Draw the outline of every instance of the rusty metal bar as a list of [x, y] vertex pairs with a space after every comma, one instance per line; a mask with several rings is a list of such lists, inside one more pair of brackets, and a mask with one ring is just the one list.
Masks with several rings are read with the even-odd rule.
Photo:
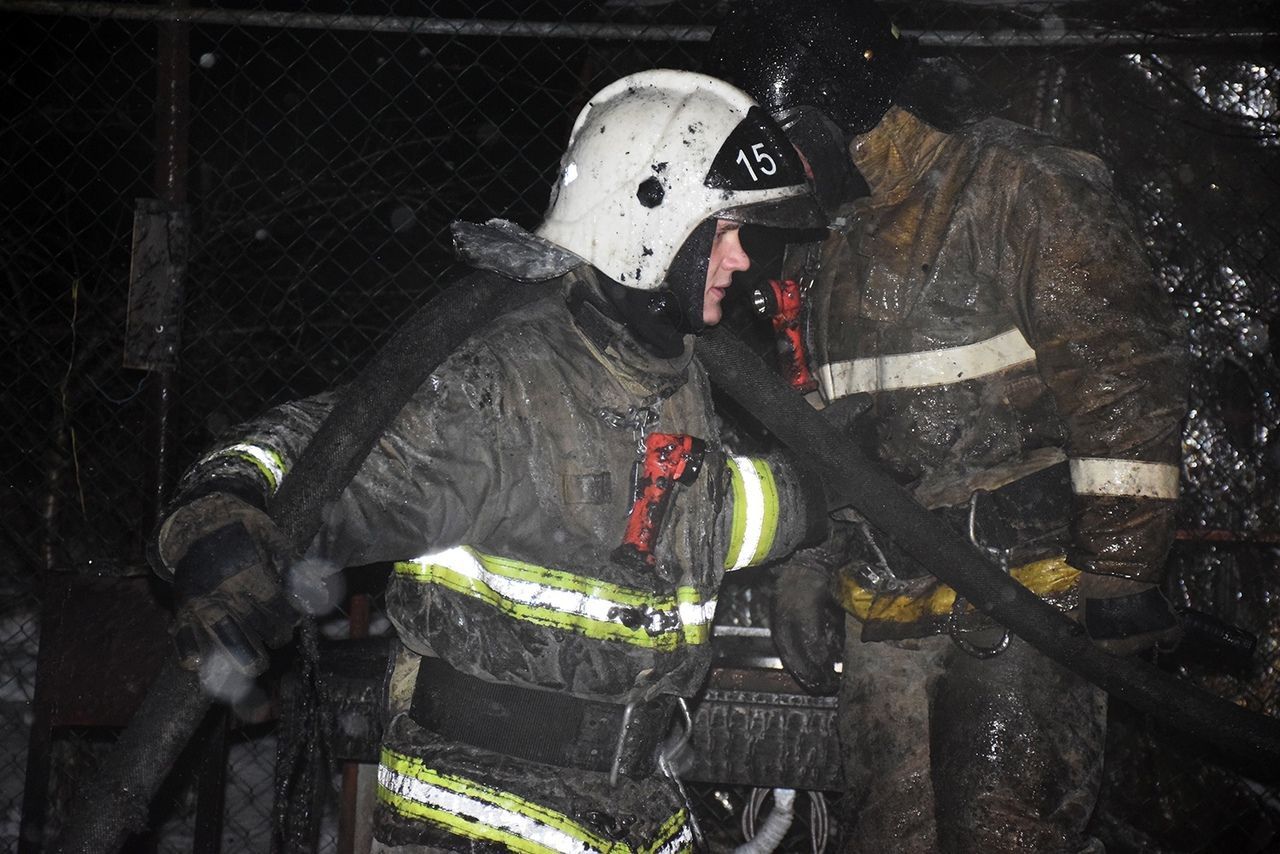
[[1182, 542], [1205, 543], [1225, 543], [1263, 545], [1280, 545], [1280, 532], [1260, 531], [1255, 532], [1214, 529], [1188, 529], [1175, 531], [1175, 539]]
[[[429, 35], [700, 43], [708, 41], [714, 28], [708, 25], [617, 24], [606, 22], [561, 22], [443, 18], [419, 16], [392, 16], [249, 10], [194, 8], [176, 14], [164, 7], [85, 0], [0, 0], [0, 10], [76, 17], [142, 21], [169, 20], [195, 24], [298, 29], [313, 29]], [[1270, 44], [1280, 41], [1280, 31], [1263, 28], [1238, 28], [1212, 31], [1188, 30], [1156, 32], [1080, 27], [1036, 30], [903, 30], [904, 35], [917, 39], [922, 47], [977, 49], [1099, 47], [1146, 49], [1250, 43]]]
[[[359, 819], [359, 784], [360, 778], [359, 763], [355, 761], [343, 762], [338, 824], [337, 854], [357, 854], [355, 842], [356, 830]], [[367, 638], [371, 609], [369, 594], [356, 593], [350, 597], [348, 614], [350, 639]]]

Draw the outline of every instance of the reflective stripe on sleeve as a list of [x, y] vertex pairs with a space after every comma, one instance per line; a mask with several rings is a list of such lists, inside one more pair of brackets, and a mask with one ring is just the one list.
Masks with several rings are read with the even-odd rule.
[[200, 465], [226, 459], [240, 459], [248, 462], [256, 468], [265, 480], [270, 493], [274, 494], [286, 472], [286, 466], [281, 455], [273, 449], [246, 443], [238, 443], [210, 453], [199, 461]]
[[378, 798], [403, 817], [427, 822], [464, 838], [496, 842], [522, 854], [606, 852], [613, 854], [675, 854], [691, 850], [692, 834], [687, 812], [682, 809], [665, 821], [649, 844], [633, 848], [625, 844], [605, 839], [566, 815], [510, 793], [462, 776], [441, 773], [429, 768], [419, 759], [383, 747], [378, 770]]
[[1173, 464], [1104, 458], [1073, 458], [1068, 461], [1073, 492], [1080, 495], [1125, 496], [1173, 500], [1179, 497], [1180, 468]]
[[616, 640], [665, 652], [686, 644], [707, 643], [716, 600], [704, 600], [693, 587], [679, 587], [671, 597], [506, 558], [484, 554], [466, 545], [395, 564], [395, 573], [422, 583], [433, 584], [489, 604], [516, 619], [573, 632], [600, 640]]
[[777, 488], [771, 468], [763, 460], [740, 456], [727, 459], [731, 477], [732, 499], [732, 519], [729, 545], [724, 564], [726, 570], [730, 571], [761, 563], [769, 553], [777, 533], [779, 509]]
[[925, 351], [861, 358], [821, 365], [817, 372], [824, 396], [830, 400], [858, 393], [939, 386], [986, 376], [1017, 366], [1035, 362], [1036, 354], [1019, 330], [1014, 328], [991, 338], [971, 344]]

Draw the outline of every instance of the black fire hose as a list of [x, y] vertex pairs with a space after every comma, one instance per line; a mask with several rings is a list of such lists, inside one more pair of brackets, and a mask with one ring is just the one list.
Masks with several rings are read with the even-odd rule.
[[[474, 271], [417, 311], [388, 341], [345, 392], [281, 484], [269, 507], [270, 516], [300, 554], [320, 530], [323, 509], [345, 489], [386, 427], [438, 365], [484, 323], [550, 292], [547, 285], [519, 284], [492, 274]], [[150, 802], [211, 705], [195, 675], [179, 667], [175, 656], [170, 658], [152, 683], [143, 702], [105, 760], [101, 774], [79, 786], [78, 804], [55, 850], [64, 854], [115, 854], [130, 834], [145, 829]]]
[[[882, 472], [853, 449], [749, 350], [725, 330], [709, 330], [699, 342], [698, 353], [714, 383], [759, 418], [764, 425], [824, 475], [834, 506], [851, 506], [902, 543], [909, 553], [978, 607], [1053, 658], [1123, 700], [1216, 747], [1260, 781], [1274, 777], [1280, 767], [1280, 729], [1274, 720], [1247, 712], [1134, 661], [1112, 658], [1094, 649], [1075, 624], [988, 564], [969, 542], [946, 529]], [[323, 507], [345, 488], [382, 432], [435, 367], [484, 322], [548, 293], [546, 286], [520, 285], [486, 273], [474, 273], [416, 312], [364, 369], [312, 439], [276, 494], [269, 514], [300, 553], [319, 531]], [[108, 758], [99, 777], [81, 786], [75, 802], [79, 804], [55, 850], [64, 854], [115, 854], [129, 834], [144, 829], [151, 800], [211, 704], [194, 675], [178, 667], [175, 659], [166, 664]]]
[[993, 566], [971, 542], [943, 525], [876, 465], [860, 453], [738, 339], [724, 329], [710, 329], [699, 338], [697, 353], [713, 384], [740, 404], [823, 478], [831, 508], [851, 506], [930, 571], [975, 606], [1051, 658], [1136, 709], [1150, 715], [1177, 732], [1217, 751], [1211, 758], [1234, 767], [1258, 781], [1280, 779], [1280, 720], [1247, 711], [1137, 659], [1114, 657], [1095, 648], [1080, 625]]

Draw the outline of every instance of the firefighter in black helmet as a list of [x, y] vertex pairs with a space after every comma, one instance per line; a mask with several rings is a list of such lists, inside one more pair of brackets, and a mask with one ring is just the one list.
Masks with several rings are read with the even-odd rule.
[[[1094, 641], [1116, 655], [1139, 654], [1176, 632], [1174, 617], [1159, 588], [1172, 534], [1186, 378], [1181, 323], [1156, 283], [1101, 161], [1001, 119], [958, 120], [955, 106], [930, 97], [930, 72], [879, 9], [864, 0], [743, 0], [730, 10], [709, 47], [709, 71], [742, 86], [773, 112], [804, 156], [831, 224], [825, 242], [788, 253], [784, 278], [799, 282], [815, 403], [849, 413], [850, 440], [862, 442], [943, 521], [965, 532], [1027, 587], [1078, 616]], [[836, 691], [831, 658], [843, 619], [830, 619], [832, 599], [848, 612], [839, 717], [851, 833], [845, 848], [855, 851], [1082, 851], [1098, 844], [1084, 833], [1100, 780], [1105, 714], [1104, 694], [985, 620], [897, 549], [890, 539], [851, 518], [826, 544], [790, 562], [777, 585], [773, 629], [784, 663], [807, 688]]]

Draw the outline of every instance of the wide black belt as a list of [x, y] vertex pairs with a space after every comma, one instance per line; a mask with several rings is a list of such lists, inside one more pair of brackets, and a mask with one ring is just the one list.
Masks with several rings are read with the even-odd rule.
[[655, 770], [659, 746], [669, 729], [677, 698], [667, 694], [647, 703], [625, 705], [584, 699], [563, 693], [490, 682], [461, 673], [438, 658], [423, 657], [420, 663], [409, 716], [419, 725], [447, 739], [531, 761], [598, 772], [621, 773], [640, 779]]

